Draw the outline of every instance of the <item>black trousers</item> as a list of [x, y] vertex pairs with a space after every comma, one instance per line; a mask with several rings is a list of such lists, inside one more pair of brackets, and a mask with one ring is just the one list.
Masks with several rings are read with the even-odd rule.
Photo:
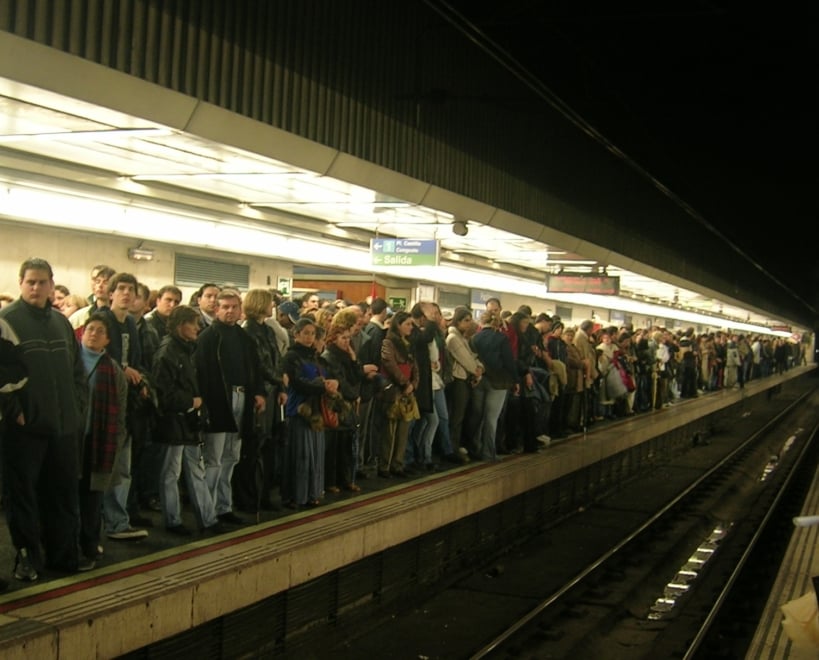
[[242, 438], [241, 453], [240, 458], [233, 471], [231, 482], [234, 507], [242, 512], [251, 513], [258, 513], [260, 502], [266, 496], [263, 492], [265, 481], [262, 448], [267, 439], [261, 436], [261, 430], [257, 428], [257, 432], [248, 434]]
[[79, 490], [80, 523], [79, 544], [81, 553], [88, 559], [95, 559], [97, 555], [97, 548], [100, 542], [102, 519], [102, 510], [103, 492], [89, 490], [89, 478], [86, 474], [80, 481]]
[[453, 451], [457, 454], [461, 446], [464, 446], [464, 440], [463, 436], [464, 422], [469, 406], [472, 393], [472, 387], [467, 380], [455, 378], [446, 388], [445, 392], [449, 409], [449, 422], [450, 440]]
[[152, 441], [153, 431], [152, 424], [147, 415], [141, 412], [133, 413], [129, 421], [132, 437], [131, 486], [129, 490], [127, 506], [129, 513], [138, 515], [141, 507], [146, 507], [150, 497], [159, 497], [159, 474], [164, 454], [164, 445]]
[[342, 488], [354, 483], [354, 443], [355, 431], [351, 429], [325, 429], [325, 488], [335, 487]]
[[7, 520], [13, 545], [18, 549], [26, 548], [34, 567], [41, 570], [44, 565], [64, 570], [75, 570], [78, 562], [79, 507], [78, 500], [78, 439], [75, 435], [50, 436], [31, 434], [13, 423], [8, 423], [4, 436], [4, 446], [8, 499], [6, 503]]

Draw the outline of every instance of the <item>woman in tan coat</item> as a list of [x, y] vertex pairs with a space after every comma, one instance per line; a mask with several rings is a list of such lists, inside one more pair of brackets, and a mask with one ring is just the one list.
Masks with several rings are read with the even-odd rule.
[[566, 362], [567, 382], [565, 390], [566, 402], [562, 410], [565, 417], [565, 422], [560, 427], [573, 432], [579, 432], [582, 428], [583, 413], [582, 408], [585, 397], [585, 388], [587, 371], [585, 362], [579, 350], [574, 342], [576, 332], [575, 328], [564, 328], [560, 339], [566, 344], [567, 352]]
[[446, 346], [452, 365], [452, 380], [447, 386], [446, 391], [449, 409], [449, 421], [450, 439], [453, 453], [444, 457], [448, 462], [461, 463], [468, 461], [467, 454], [461, 452], [464, 421], [469, 406], [473, 388], [480, 382], [484, 369], [482, 364], [470, 345], [468, 335], [474, 334], [475, 326], [471, 311], [466, 306], [456, 309], [447, 331]]
[[389, 410], [392, 403], [402, 397], [414, 397], [414, 392], [418, 384], [419, 376], [408, 338], [414, 326], [412, 318], [406, 311], [398, 311], [393, 317], [381, 348], [381, 373], [388, 380], [381, 401], [387, 408], [387, 424], [381, 441], [378, 469], [378, 475], [383, 478], [394, 476], [405, 477], [404, 461], [410, 425], [410, 420], [402, 418], [390, 418]]

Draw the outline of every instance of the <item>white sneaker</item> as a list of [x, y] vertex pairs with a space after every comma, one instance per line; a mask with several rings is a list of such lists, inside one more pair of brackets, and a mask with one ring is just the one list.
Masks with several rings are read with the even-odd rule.
[[144, 529], [135, 529], [130, 527], [126, 529], [118, 532], [111, 532], [107, 534], [108, 538], [114, 540], [135, 540], [147, 537], [148, 535], [148, 531]]

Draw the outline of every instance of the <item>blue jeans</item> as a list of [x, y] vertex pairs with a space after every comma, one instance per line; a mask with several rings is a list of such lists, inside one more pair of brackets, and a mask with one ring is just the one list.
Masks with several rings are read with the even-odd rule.
[[[232, 489], [231, 482], [233, 471], [240, 458], [241, 446], [241, 439], [238, 432], [204, 433], [204, 446], [205, 478], [214, 503], [216, 514], [220, 515], [232, 512]], [[232, 410], [237, 427], [240, 428], [245, 399], [245, 393], [234, 389], [232, 396]]]
[[181, 508], [178, 483], [180, 474], [184, 471], [189, 496], [199, 524], [203, 528], [211, 527], [218, 522], [211, 494], [206, 482], [204, 462], [200, 445], [166, 445], [164, 449], [160, 470], [159, 495], [166, 527], [182, 525]]
[[129, 432], [123, 445], [116, 455], [112, 471], [112, 485], [103, 493], [103, 517], [106, 533], [114, 533], [127, 530], [130, 526], [130, 519], [127, 508], [128, 497], [131, 484], [131, 452], [132, 438]]
[[406, 462], [409, 464], [413, 462], [418, 463], [432, 463], [432, 446], [436, 431], [439, 426], [439, 419], [435, 408], [430, 412], [421, 413], [421, 418], [413, 422], [410, 432], [410, 440], [407, 444], [407, 454]]
[[487, 385], [485, 392], [483, 410], [481, 420], [481, 430], [479, 450], [479, 457], [483, 460], [496, 460], [496, 438], [498, 421], [505, 404], [508, 390], [504, 389], [495, 389]]
[[438, 422], [437, 432], [439, 439], [441, 453], [444, 457], [453, 453], [450, 435], [449, 416], [445, 390], [443, 389], [433, 389], [433, 399], [434, 407], [438, 417]]

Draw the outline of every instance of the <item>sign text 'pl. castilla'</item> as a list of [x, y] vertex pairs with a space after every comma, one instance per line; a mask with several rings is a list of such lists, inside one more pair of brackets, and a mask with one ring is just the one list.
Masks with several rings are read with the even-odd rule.
[[438, 241], [433, 239], [387, 239], [379, 238], [370, 240], [370, 249], [373, 265], [417, 266], [422, 265], [438, 265]]

